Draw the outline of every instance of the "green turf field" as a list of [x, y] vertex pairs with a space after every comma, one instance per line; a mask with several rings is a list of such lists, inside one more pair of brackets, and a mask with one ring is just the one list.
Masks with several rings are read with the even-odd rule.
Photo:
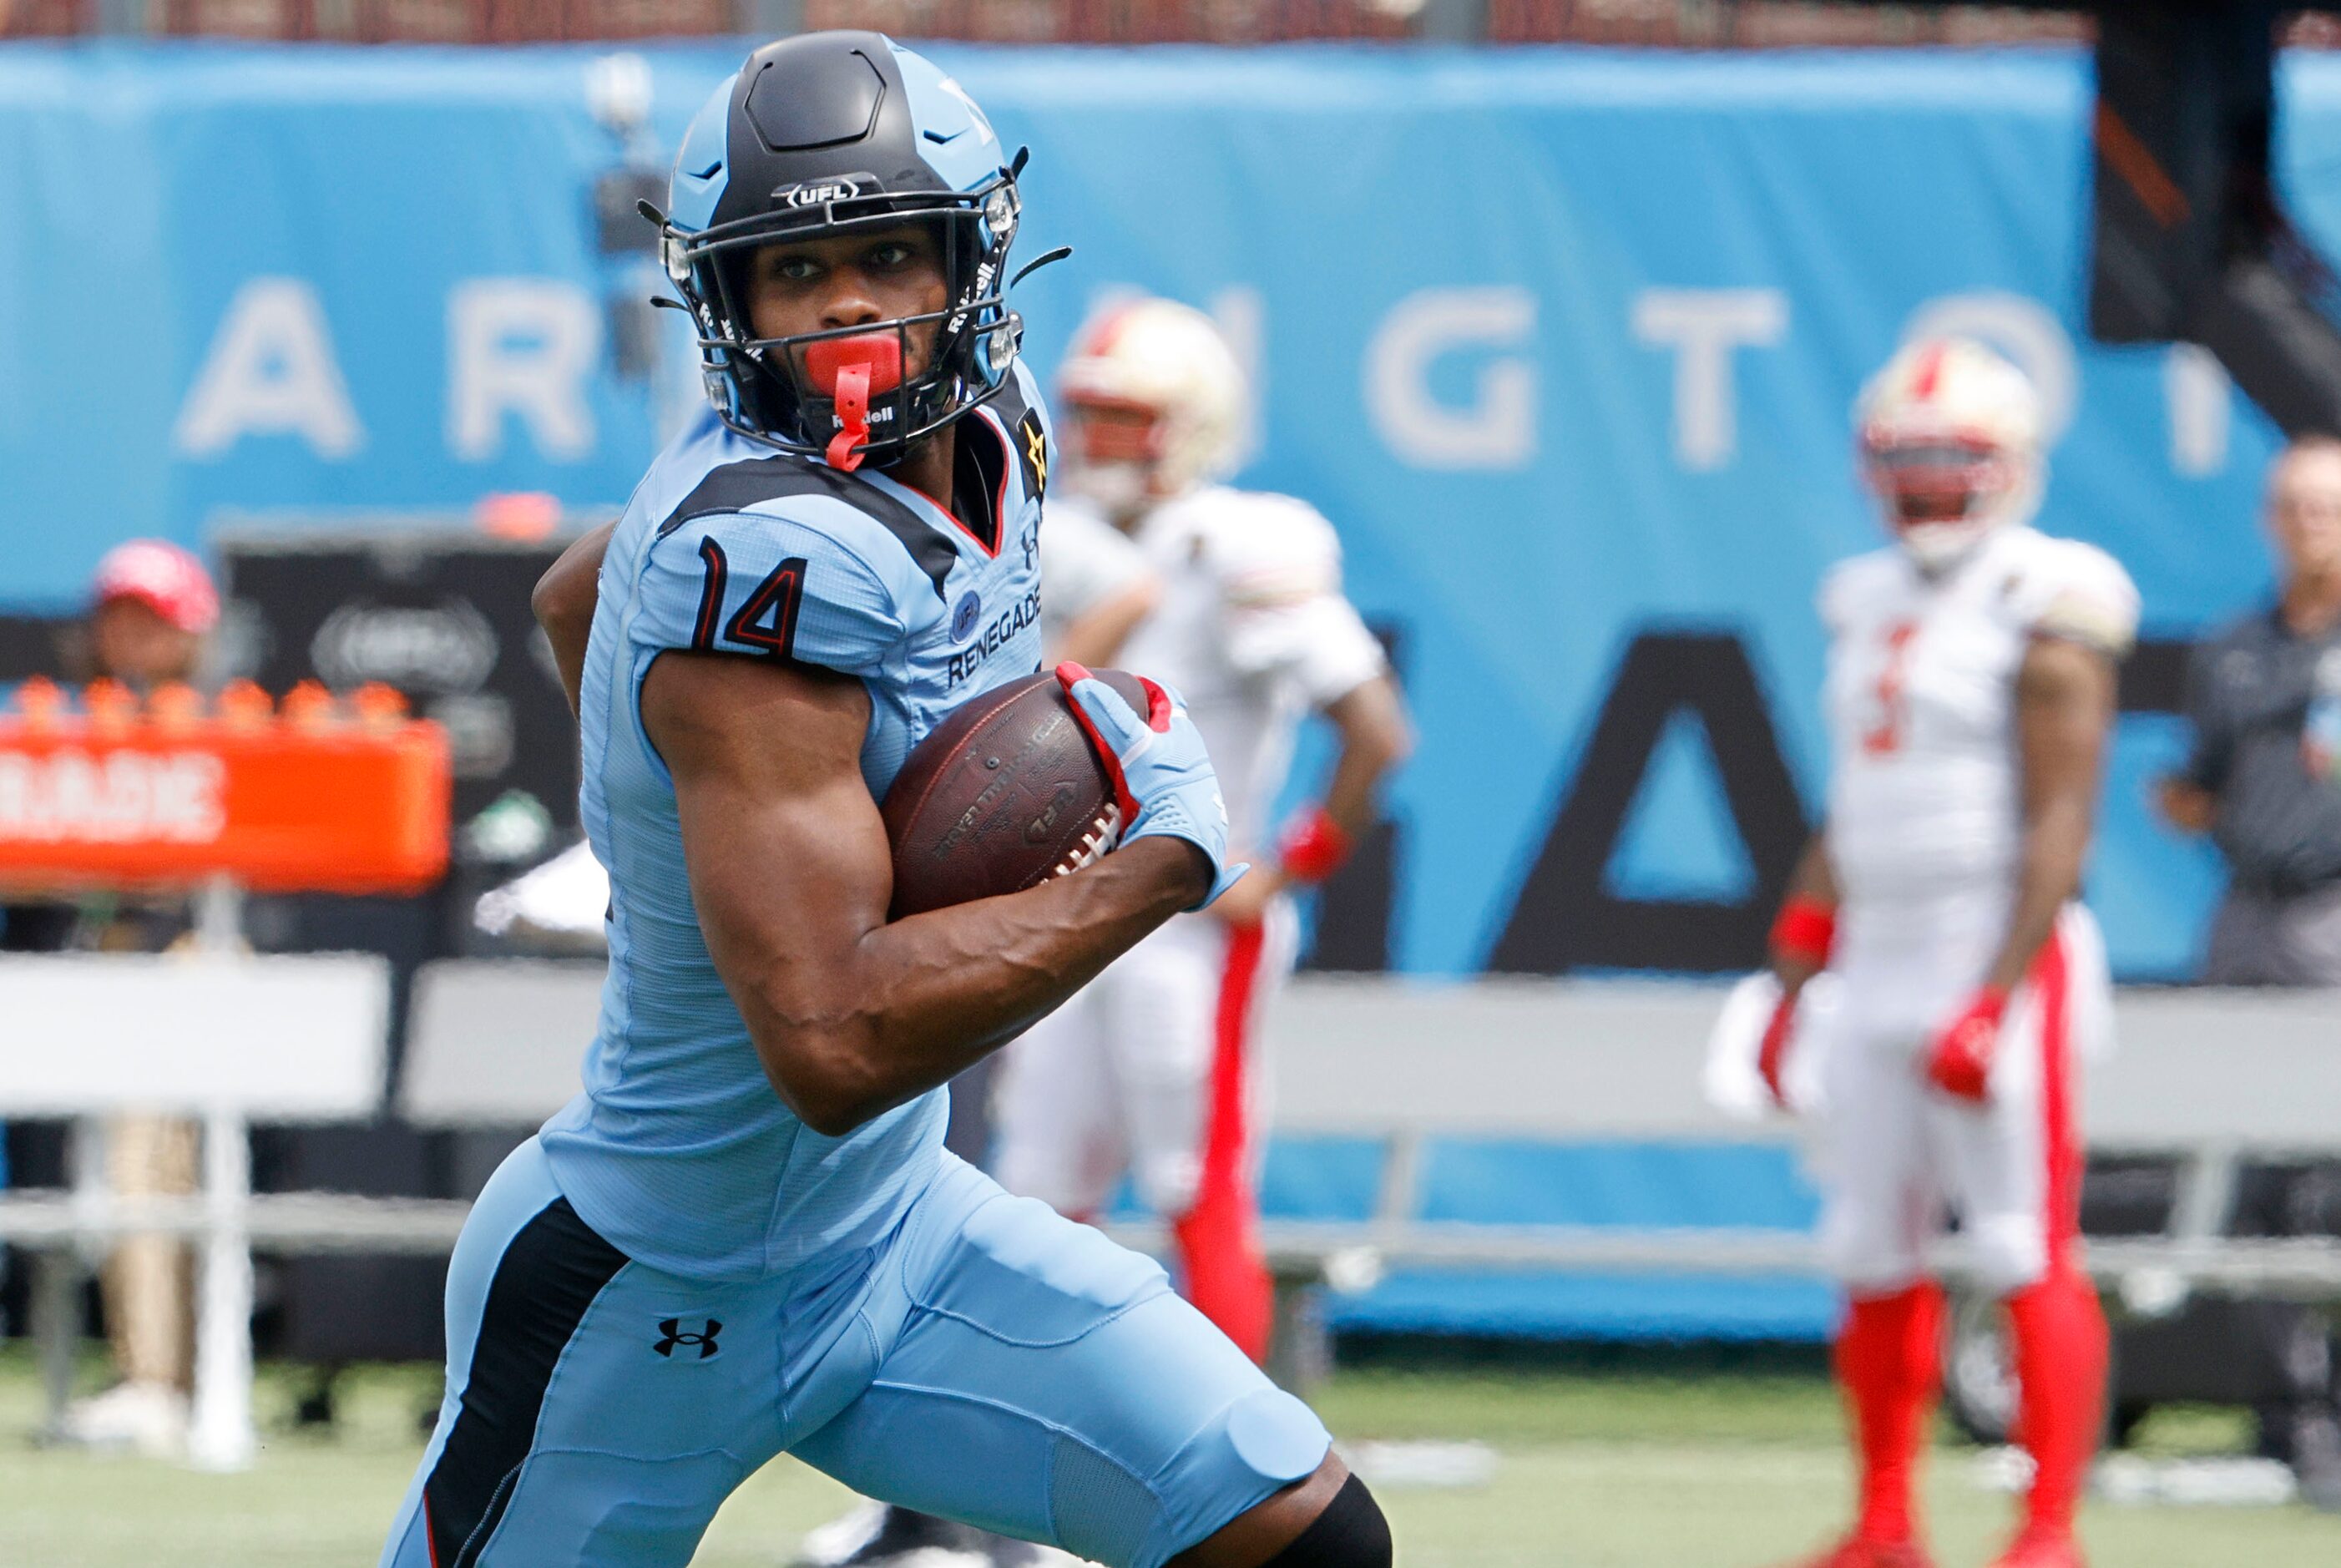
[[[1839, 1519], [1847, 1493], [1829, 1391], [1812, 1377], [1373, 1370], [1341, 1373], [1319, 1402], [1343, 1440], [1480, 1441], [1496, 1448], [1495, 1470], [1484, 1485], [1382, 1487], [1405, 1563], [1429, 1568], [1569, 1564], [1575, 1568], [1761, 1568], [1819, 1541]], [[251, 1473], [219, 1478], [158, 1463], [36, 1450], [9, 1435], [31, 1427], [35, 1391], [24, 1356], [0, 1353], [0, 1564], [9, 1568], [251, 1568], [371, 1563], [420, 1446], [413, 1415], [433, 1395], [432, 1374], [414, 1369], [364, 1370], [344, 1377], [342, 1423], [330, 1439], [292, 1430], [290, 1383], [272, 1374], [260, 1390], [266, 1445]], [[2085, 1524], [2097, 1568], [2333, 1568], [2341, 1563], [2341, 1520], [2295, 1508], [2164, 1507], [2095, 1503]], [[732, 1568], [775, 1568], [801, 1533], [840, 1510], [846, 1494], [827, 1480], [785, 1460], [762, 1473], [718, 1517], [697, 1563]], [[2007, 1516], [2007, 1499], [1979, 1489], [1971, 1451], [1947, 1444], [1933, 1458], [1928, 1493], [1942, 1568], [1980, 1568]], [[2241, 1422], [2226, 1414], [2175, 1413], [2150, 1419], [2142, 1442], [2161, 1453], [2230, 1448], [2242, 1439]]]

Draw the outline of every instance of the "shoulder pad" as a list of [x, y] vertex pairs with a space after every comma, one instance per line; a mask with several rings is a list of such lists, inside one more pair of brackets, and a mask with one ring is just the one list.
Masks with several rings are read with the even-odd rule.
[[[658, 526], [662, 539], [694, 518], [719, 514], [768, 513], [782, 515], [822, 516], [822, 525], [833, 525], [840, 513], [857, 514], [894, 541], [931, 584], [938, 601], [958, 557], [953, 544], [903, 503], [852, 475], [793, 456], [777, 455], [728, 463], [712, 469]], [[882, 558], [882, 552], [873, 549], [863, 552], [872, 560]], [[866, 533], [847, 522], [843, 531]], [[811, 506], [792, 506], [792, 502], [811, 502]]]
[[2139, 594], [2125, 570], [2108, 553], [2086, 542], [2042, 535], [2021, 568], [2021, 579], [2011, 591], [2012, 608], [2037, 634], [2080, 642], [2117, 656], [2127, 652], [2135, 639], [2140, 609]]
[[1213, 488], [1185, 503], [1198, 509], [1198, 531], [1205, 540], [1205, 554], [1231, 607], [1263, 607], [1340, 593], [1341, 584], [1341, 553], [1339, 536], [1329, 521], [1305, 502], [1281, 495]]
[[1903, 564], [1898, 547], [1889, 547], [1840, 560], [1825, 571], [1816, 592], [1815, 605], [1824, 626], [1833, 632], [1849, 624], [1858, 604], [1891, 581], [1891, 574]]

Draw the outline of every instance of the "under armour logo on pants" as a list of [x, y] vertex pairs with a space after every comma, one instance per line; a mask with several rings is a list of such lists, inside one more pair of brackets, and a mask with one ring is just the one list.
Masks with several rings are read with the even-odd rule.
[[722, 1326], [719, 1320], [707, 1319], [703, 1331], [693, 1333], [681, 1331], [681, 1318], [669, 1318], [661, 1322], [659, 1327], [663, 1337], [652, 1346], [660, 1355], [671, 1357], [677, 1346], [698, 1346], [700, 1360], [716, 1354], [718, 1348], [717, 1336]]

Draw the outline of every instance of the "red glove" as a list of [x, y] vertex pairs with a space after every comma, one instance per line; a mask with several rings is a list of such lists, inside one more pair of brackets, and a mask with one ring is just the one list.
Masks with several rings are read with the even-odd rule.
[[1959, 1014], [1937, 1035], [1927, 1063], [1926, 1075], [1938, 1089], [1954, 1097], [1979, 1105], [1987, 1098], [1987, 1080], [2007, 999], [2007, 993], [1989, 986], [1978, 990]]
[[1783, 1072], [1795, 1019], [1797, 994], [1784, 989], [1762, 1035], [1758, 1062], [1758, 1071], [1775, 1104], [1783, 1109], [1789, 1109], [1783, 1081]]
[[1317, 884], [1328, 878], [1345, 862], [1352, 847], [1350, 838], [1319, 804], [1302, 810], [1287, 827], [1280, 842], [1280, 867], [1290, 881], [1303, 884]]
[[1769, 947], [1776, 959], [1802, 964], [1814, 970], [1826, 969], [1832, 952], [1836, 920], [1834, 907], [1802, 894], [1790, 896], [1782, 905], [1770, 934]]

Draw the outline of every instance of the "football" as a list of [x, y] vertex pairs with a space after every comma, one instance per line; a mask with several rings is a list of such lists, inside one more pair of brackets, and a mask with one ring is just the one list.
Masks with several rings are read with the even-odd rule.
[[[880, 808], [893, 852], [892, 919], [971, 900], [1019, 891], [1090, 864], [1113, 847], [1121, 824], [1108, 777], [1054, 674], [1045, 671], [994, 688], [967, 701], [911, 751]], [[1142, 714], [1148, 702], [1139, 679], [1118, 670], [1095, 672]]]

